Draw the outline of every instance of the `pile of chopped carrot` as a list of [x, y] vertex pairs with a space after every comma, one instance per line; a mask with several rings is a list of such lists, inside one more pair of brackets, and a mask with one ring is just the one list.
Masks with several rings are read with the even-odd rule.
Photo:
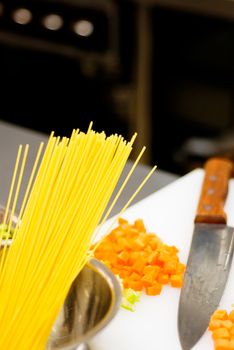
[[211, 317], [210, 320], [208, 329], [212, 332], [212, 336], [214, 343], [214, 349], [217, 350], [234, 350], [234, 310], [230, 311], [229, 313], [225, 310], [216, 310]]
[[153, 233], [147, 232], [144, 223], [142, 219], [138, 219], [131, 225], [127, 220], [120, 218], [118, 222], [118, 226], [114, 229], [106, 236], [102, 240], [97, 247], [94, 254], [96, 258], [103, 261], [111, 269], [113, 273], [118, 275], [122, 280], [124, 288], [130, 288], [136, 291], [143, 291], [148, 295], [159, 295], [164, 285], [169, 284], [173, 287], [181, 288], [183, 280], [185, 265], [180, 262], [178, 256], [178, 249], [174, 246], [165, 245], [160, 238]]

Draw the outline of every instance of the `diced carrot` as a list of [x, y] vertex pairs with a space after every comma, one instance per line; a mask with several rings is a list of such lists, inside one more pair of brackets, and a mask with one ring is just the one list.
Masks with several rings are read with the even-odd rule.
[[212, 332], [212, 336], [214, 341], [214, 349], [217, 350], [234, 350], [234, 329], [233, 314], [233, 310], [229, 313], [225, 310], [217, 309], [213, 314], [210, 319], [209, 325], [208, 329]]
[[177, 261], [173, 260], [168, 260], [170, 261], [166, 261], [163, 267], [163, 271], [167, 274], [174, 274], [176, 273], [177, 265]]
[[231, 339], [229, 343], [229, 350], [234, 350], [234, 339]]
[[[230, 329], [230, 335], [233, 336], [234, 336], [234, 324]], [[232, 322], [232, 321], [231, 320], [231, 322]]]
[[159, 267], [158, 269], [155, 268], [151, 269], [151, 272], [149, 269], [148, 272], [145, 272], [146, 271], [148, 270], [144, 269], [144, 275], [144, 276], [148, 276], [151, 277], [152, 281], [155, 281], [157, 276], [158, 276], [159, 272]]
[[128, 220], [125, 219], [121, 217], [118, 218], [118, 223], [119, 225], [128, 224]]
[[143, 285], [141, 281], [139, 280], [140, 281], [136, 281], [129, 279], [128, 281], [127, 279], [127, 283], [128, 287], [126, 288], [131, 288], [135, 290], [136, 291], [141, 291], [143, 289]]
[[158, 255], [158, 261], [161, 262], [165, 263], [166, 262], [170, 261], [170, 254], [168, 252], [164, 251], [160, 251]]
[[230, 350], [229, 344], [230, 344], [229, 340], [227, 339], [216, 339], [214, 342], [214, 349], [217, 350]]
[[184, 273], [186, 266], [183, 264], [179, 262], [177, 262], [176, 274]]
[[130, 276], [130, 272], [126, 270], [122, 269], [123, 270], [118, 269], [116, 272], [117, 275], [118, 273], [119, 277], [124, 278], [126, 278]]
[[158, 253], [157, 251], [153, 251], [153, 252], [149, 254], [148, 259], [148, 263], [151, 265], [157, 265], [158, 259]]
[[135, 238], [137, 239], [132, 240], [131, 245], [131, 249], [135, 251], [139, 251], [144, 250], [142, 249], [146, 246], [145, 245], [144, 241], [140, 238]]
[[214, 318], [222, 320], [226, 320], [230, 317], [229, 316], [226, 310], [220, 309], [218, 310], [217, 310], [213, 313], [212, 318]]
[[155, 277], [156, 277], [154, 272], [152, 271], [150, 272], [149, 272], [142, 277], [141, 280], [144, 286], [147, 287], [155, 283], [156, 279], [155, 281]]
[[118, 257], [118, 261], [121, 261], [125, 264], [127, 264], [129, 260], [129, 255], [126, 251], [122, 251], [118, 254], [117, 259]]
[[221, 323], [222, 327], [223, 327], [229, 330], [230, 332], [232, 328], [233, 330], [233, 322], [231, 320], [227, 319], [228, 320], [221, 320]]
[[145, 273], [143, 274], [147, 274], [149, 272], [154, 271], [155, 277], [157, 277], [157, 276], [161, 270], [162, 269], [158, 266], [154, 265], [146, 265], [144, 268], [143, 272]]
[[143, 272], [145, 265], [146, 267], [146, 262], [143, 260], [144, 261], [140, 260], [136, 260], [134, 264], [132, 266], [132, 270], [136, 272], [141, 273]]
[[223, 338], [225, 339], [229, 339], [230, 337], [229, 333], [227, 329], [223, 327], [222, 327], [215, 329], [212, 333], [212, 337], [215, 339]]
[[231, 310], [229, 314], [229, 319], [233, 321], [234, 323], [234, 310]]
[[208, 329], [212, 331], [216, 329], [221, 327], [222, 325], [222, 321], [218, 319], [211, 319], [209, 325]]
[[183, 277], [180, 273], [180, 275], [171, 275], [170, 278], [170, 283], [172, 287], [181, 288], [183, 283]]
[[146, 232], [146, 228], [142, 219], [137, 219], [136, 221], [135, 219], [134, 226], [134, 228], [135, 226], [137, 230], [141, 232]]
[[118, 226], [111, 231], [103, 240], [93, 247], [95, 257], [101, 260], [111, 268], [114, 273], [120, 276], [123, 280], [123, 284], [124, 288], [131, 288], [137, 290], [141, 290], [150, 295], [156, 295], [160, 293], [163, 285], [170, 282], [172, 286], [181, 287], [185, 266], [180, 262], [177, 254], [179, 250], [174, 246], [165, 245], [158, 236], [151, 232], [147, 232], [146, 228], [142, 219], [136, 219], [133, 225], [123, 218], [119, 218]]
[[126, 289], [130, 288], [130, 284], [129, 286], [130, 283], [130, 280], [128, 279], [123, 279], [123, 287]]
[[167, 284], [169, 281], [169, 275], [164, 273], [159, 273], [157, 279], [157, 281], [161, 284]]
[[151, 238], [148, 243], [150, 248], [153, 250], [156, 250], [158, 246], [158, 240], [155, 238]]
[[134, 272], [130, 274], [130, 278], [135, 281], [139, 281], [141, 279], [141, 275], [135, 272]]
[[154, 284], [153, 285], [146, 288], [146, 293], [147, 295], [151, 295], [151, 296], [160, 294], [162, 289], [162, 285], [158, 283], [156, 285], [156, 283]]

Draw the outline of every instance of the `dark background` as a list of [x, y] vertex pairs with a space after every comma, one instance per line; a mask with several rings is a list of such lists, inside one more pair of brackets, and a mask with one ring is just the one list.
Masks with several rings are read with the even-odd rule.
[[[94, 129], [105, 130], [107, 134], [117, 132], [128, 138], [132, 128], [130, 124], [134, 117], [130, 115], [136, 72], [138, 20], [138, 6], [136, 2], [126, 1], [107, 1], [98, 6], [98, 1], [29, 1], [0, 1], [4, 9], [0, 19], [0, 119], [12, 122], [29, 128], [48, 133], [54, 130], [57, 134], [70, 135], [73, 128], [87, 129], [90, 121], [94, 121]], [[225, 144], [227, 134], [232, 136], [233, 120], [234, 64], [234, 24], [233, 20], [154, 5], [150, 11], [150, 17], [152, 32], [152, 48], [151, 125], [152, 139], [150, 164], [156, 163], [159, 168], [182, 175], [200, 164], [209, 156], [215, 154], [227, 154], [232, 158], [234, 153], [232, 143]], [[78, 18], [85, 18], [94, 23], [94, 34], [87, 38], [79, 37], [71, 30], [70, 24]], [[49, 13], [59, 13], [64, 19], [63, 29], [55, 32], [48, 30], [41, 25], [40, 18]], [[33, 14], [33, 21], [27, 25], [19, 25], [12, 20], [12, 12], [19, 7], [28, 8]], [[204, 141], [208, 142], [208, 147], [202, 147]]]
[[[171, 169], [176, 172], [183, 172], [200, 164], [209, 154], [226, 155], [233, 157], [233, 145], [225, 145], [225, 135], [231, 132], [233, 128], [234, 117], [233, 113], [234, 81], [234, 23], [230, 20], [184, 12], [156, 8], [153, 12], [153, 35], [154, 39], [153, 62], [153, 105], [152, 122], [154, 133], [153, 153], [155, 158], [160, 160], [161, 167]], [[205, 140], [209, 141], [204, 149], [189, 146], [189, 140], [195, 140], [197, 145]], [[215, 150], [209, 153], [208, 146]]]

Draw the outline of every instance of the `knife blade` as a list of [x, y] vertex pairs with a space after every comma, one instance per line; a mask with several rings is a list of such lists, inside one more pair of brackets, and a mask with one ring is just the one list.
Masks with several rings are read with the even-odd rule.
[[227, 226], [227, 217], [224, 210], [224, 206], [228, 190], [228, 184], [233, 171], [233, 163], [229, 160], [221, 158], [211, 158], [206, 163], [204, 168], [205, 172], [199, 200], [194, 221], [194, 229], [185, 272], [183, 284], [180, 295], [178, 314], [178, 330], [180, 342], [183, 350], [190, 350], [198, 341], [207, 329], [211, 315], [217, 309], [225, 287], [229, 272], [232, 260], [234, 244], [234, 228]]

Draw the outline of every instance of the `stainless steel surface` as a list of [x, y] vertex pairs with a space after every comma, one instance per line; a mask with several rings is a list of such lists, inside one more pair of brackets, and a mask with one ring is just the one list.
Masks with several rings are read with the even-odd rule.
[[88, 345], [83, 343], [84, 344], [82, 344], [79, 346], [78, 347], [76, 350], [90, 350], [89, 346]]
[[76, 349], [78, 345], [80, 350], [87, 348], [86, 343], [96, 334], [106, 326], [116, 314], [120, 306], [121, 298], [121, 291], [119, 283], [115, 277], [105, 265], [94, 259], [92, 259], [83, 269], [72, 285], [67, 298], [59, 315], [53, 327], [46, 349], [49, 350], [69, 350]]
[[204, 175], [194, 221], [194, 228], [183, 284], [180, 295], [178, 318], [178, 324], [179, 338], [183, 350], [188, 350], [192, 348], [204, 333], [208, 327], [210, 318], [212, 314], [217, 308], [223, 294], [230, 269], [233, 253], [233, 236], [234, 228], [227, 227], [227, 215], [224, 209], [229, 187], [229, 180], [233, 173], [233, 163], [228, 159], [216, 157], [212, 157], [205, 162], [204, 169]]
[[200, 338], [206, 330], [211, 315], [217, 308], [221, 298], [227, 280], [233, 253], [233, 228], [224, 225], [206, 224], [196, 224], [192, 242], [193, 249], [191, 251], [188, 259], [186, 272], [184, 278], [184, 287], [181, 291], [178, 319], [179, 336], [183, 350], [190, 350]]

